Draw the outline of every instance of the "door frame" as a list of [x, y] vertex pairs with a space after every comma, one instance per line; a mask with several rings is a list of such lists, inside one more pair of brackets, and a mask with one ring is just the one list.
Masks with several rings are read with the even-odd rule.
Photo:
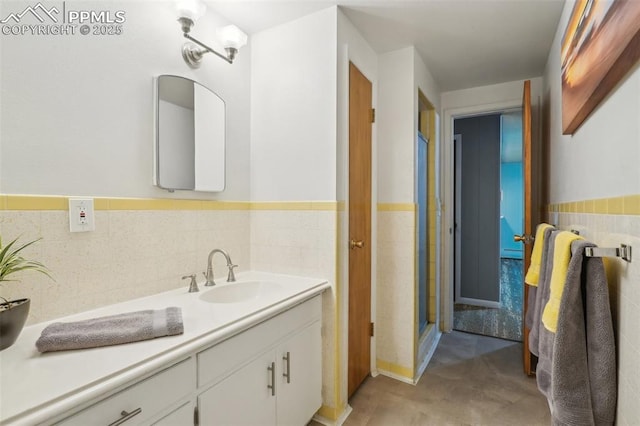
[[455, 119], [498, 113], [511, 109], [521, 108], [523, 102], [521, 98], [492, 103], [445, 109], [443, 123], [443, 146], [441, 154], [442, 197], [441, 201], [444, 207], [442, 214], [441, 240], [443, 257], [441, 288], [441, 309], [442, 313], [441, 320], [441, 328], [443, 332], [450, 332], [453, 328], [454, 306], [454, 265], [455, 247], [454, 243], [455, 237], [454, 229], [455, 217], [454, 205], [455, 189], [454, 180], [455, 168], [454, 145], [454, 129], [453, 124]]

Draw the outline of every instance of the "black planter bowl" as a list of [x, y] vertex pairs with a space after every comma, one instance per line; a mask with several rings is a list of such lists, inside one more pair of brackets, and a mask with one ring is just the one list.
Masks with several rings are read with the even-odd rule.
[[0, 303], [0, 306], [12, 305], [8, 310], [0, 310], [0, 351], [5, 349], [14, 344], [21, 332], [28, 316], [30, 305], [30, 299], [19, 299], [8, 302]]

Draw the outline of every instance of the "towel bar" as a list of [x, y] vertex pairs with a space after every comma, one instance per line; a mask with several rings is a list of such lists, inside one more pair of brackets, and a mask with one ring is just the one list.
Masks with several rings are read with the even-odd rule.
[[632, 247], [624, 244], [621, 244], [619, 248], [611, 248], [589, 247], [585, 247], [585, 256], [590, 257], [619, 257], [628, 262], [632, 262]]

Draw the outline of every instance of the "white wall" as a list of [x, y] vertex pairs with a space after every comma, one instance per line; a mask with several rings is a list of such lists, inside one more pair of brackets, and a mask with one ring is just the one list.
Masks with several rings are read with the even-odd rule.
[[415, 198], [414, 184], [415, 164], [415, 142], [417, 129], [418, 107], [418, 89], [434, 104], [436, 111], [440, 109], [440, 91], [429, 70], [413, 46], [379, 55], [379, 78], [377, 122], [379, 146], [378, 151], [378, 201], [382, 203], [413, 203]]
[[412, 203], [414, 199], [414, 143], [416, 130], [414, 126], [414, 97], [418, 95], [414, 91], [414, 47], [409, 47], [379, 55], [378, 70], [379, 79], [377, 119], [378, 141], [378, 203]]
[[[181, 47], [184, 42], [172, 2], [84, 1], [83, 10], [122, 10], [127, 13], [122, 36], [79, 35], [65, 36], [0, 35], [2, 73], [0, 78], [2, 127], [0, 131], [1, 158], [0, 169], [0, 192], [10, 194], [40, 194], [248, 200], [249, 196], [249, 77], [251, 43], [241, 49], [235, 63], [231, 65], [207, 54], [199, 71], [190, 69], [181, 57]], [[219, 94], [227, 104], [227, 189], [219, 195], [181, 191], [171, 194], [152, 186], [154, 109], [153, 102], [153, 77], [160, 74], [173, 74], [195, 79]], [[215, 28], [227, 23], [209, 11], [195, 26], [193, 35], [215, 46]], [[8, 2], [0, 3], [0, 16], [20, 11], [30, 4], [26, 1]]]
[[414, 107], [415, 113], [414, 115], [416, 120], [416, 130], [417, 128], [418, 106], [417, 91], [420, 90], [428, 99], [432, 104], [437, 113], [440, 111], [440, 90], [436, 82], [422, 58], [414, 48], [414, 79], [416, 87], [414, 91], [416, 98]]
[[337, 66], [336, 62], [337, 28], [335, 6], [258, 33], [252, 37], [251, 104], [251, 200], [258, 201], [336, 200], [336, 104]]
[[[441, 101], [443, 110], [448, 110], [460, 108], [469, 108], [479, 106], [483, 107], [487, 106], [499, 105], [506, 102], [514, 102], [521, 105], [523, 88], [523, 80], [508, 82], [492, 85], [447, 92], [442, 93]], [[532, 100], [541, 95], [541, 87], [542, 81], [541, 77], [531, 78], [532, 92]]]
[[[337, 200], [346, 200], [348, 195], [348, 152], [349, 122], [348, 118], [349, 84], [349, 61], [354, 64], [372, 84], [372, 103], [376, 108], [378, 93], [377, 85], [378, 63], [378, 56], [342, 11], [338, 10], [338, 81], [337, 136], [338, 149], [337, 154]], [[372, 129], [373, 165], [372, 173], [375, 177], [376, 171], [377, 126], [374, 122]], [[374, 178], [374, 194], [376, 183]]]
[[550, 202], [555, 203], [608, 197], [640, 193], [640, 63], [627, 75], [573, 135], [562, 135], [562, 126], [561, 85], [559, 43], [570, 14], [573, 2], [569, 1], [565, 7], [551, 51], [546, 68], [544, 94], [550, 96], [551, 117], [550, 126], [551, 135], [550, 194]]

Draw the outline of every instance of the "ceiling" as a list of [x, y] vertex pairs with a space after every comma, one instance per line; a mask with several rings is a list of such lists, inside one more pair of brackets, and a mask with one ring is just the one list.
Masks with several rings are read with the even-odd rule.
[[212, 9], [250, 34], [278, 25], [333, 5], [338, 4], [375, 51], [382, 53], [414, 45], [443, 92], [504, 82], [539, 76], [543, 74], [549, 51], [564, 4], [564, 0], [424, 0], [420, 1], [384, 0], [330, 0], [248, 1], [228, 0], [207, 2]]

